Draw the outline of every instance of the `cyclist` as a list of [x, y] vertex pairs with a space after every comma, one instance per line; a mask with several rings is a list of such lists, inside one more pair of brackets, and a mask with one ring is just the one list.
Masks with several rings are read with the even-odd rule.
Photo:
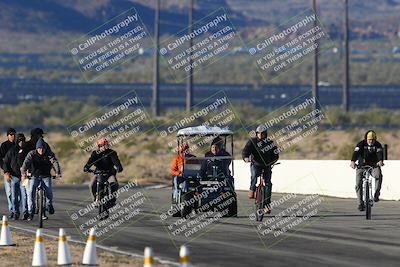
[[[102, 138], [97, 141], [98, 149], [92, 152], [90, 157], [84, 167], [83, 172], [89, 172], [90, 168], [94, 165], [98, 171], [108, 172], [109, 174], [108, 181], [110, 185], [111, 191], [112, 194], [117, 191], [119, 186], [116, 177], [116, 172], [122, 172], [123, 168], [117, 154], [117, 152], [109, 148], [109, 144], [106, 138]], [[94, 201], [96, 201], [97, 185], [96, 180], [96, 176], [94, 176], [89, 183], [89, 187], [91, 191]], [[114, 207], [116, 200], [114, 197], [109, 200], [108, 204], [109, 208]]]
[[256, 137], [249, 139], [242, 151], [242, 157], [245, 162], [251, 162], [251, 180], [250, 189], [248, 193], [248, 198], [253, 199], [256, 188], [257, 178], [263, 173], [264, 180], [266, 187], [266, 194], [267, 212], [270, 213], [271, 208], [267, 206], [271, 201], [272, 188], [271, 177], [272, 173], [271, 169], [271, 165], [277, 161], [279, 157], [279, 153], [277, 152], [277, 148], [273, 142], [267, 136], [267, 127], [262, 124], [255, 129]]
[[13, 206], [14, 216], [14, 220], [18, 220], [20, 215], [20, 203], [22, 207], [23, 218], [25, 221], [28, 217], [27, 204], [27, 197], [25, 188], [21, 182], [21, 174], [20, 169], [28, 151], [26, 151], [25, 147], [25, 137], [23, 133], [19, 133], [17, 136], [15, 145], [10, 148], [3, 160], [4, 164], [4, 171], [7, 181], [10, 181], [11, 193], [11, 201]]
[[171, 163], [171, 175], [173, 178], [173, 196], [175, 197], [178, 191], [178, 185], [183, 182], [182, 172], [183, 166], [183, 158], [196, 157], [190, 153], [189, 150], [189, 145], [186, 143], [182, 145], [181, 144], [178, 150], [178, 154], [173, 160]]
[[31, 180], [29, 184], [28, 197], [28, 211], [29, 213], [28, 220], [32, 220], [34, 211], [36, 207], [35, 206], [36, 190], [40, 182], [39, 178], [41, 178], [43, 182], [42, 184], [45, 190], [46, 202], [46, 209], [50, 214], [54, 214], [55, 212], [52, 201], [53, 200], [52, 185], [51, 169], [53, 168], [56, 173], [56, 178], [61, 178], [61, 170], [58, 162], [55, 156], [47, 155], [49, 154], [45, 152], [47, 147], [45, 143], [42, 138], [39, 138], [36, 145], [36, 149], [28, 153], [22, 165], [21, 170], [21, 182], [23, 183], [26, 178], [27, 180], [27, 174], [28, 168], [31, 173]]
[[[9, 128], [7, 131], [7, 140], [1, 144], [0, 149], [0, 166], [4, 171], [3, 160], [9, 149], [15, 145], [16, 130], [13, 128]], [[6, 194], [7, 201], [9, 213], [9, 218], [13, 218], [14, 217], [14, 213], [12, 201], [11, 190], [11, 186], [10, 182], [11, 182], [10, 177], [4, 175], [3, 178], [4, 189]]]
[[[382, 183], [382, 173], [381, 168], [383, 165], [383, 149], [381, 144], [377, 140], [377, 135], [373, 130], [369, 130], [364, 134], [364, 139], [357, 144], [352, 155], [350, 167], [356, 169], [356, 184], [355, 189], [357, 194], [358, 202], [359, 203], [358, 208], [360, 211], [364, 211], [364, 204], [362, 200], [362, 195], [363, 171], [360, 167], [367, 165], [373, 167], [371, 174], [376, 180], [376, 189], [374, 195], [374, 201], [377, 202], [379, 201], [380, 192]], [[358, 165], [356, 165], [356, 161], [358, 161]]]

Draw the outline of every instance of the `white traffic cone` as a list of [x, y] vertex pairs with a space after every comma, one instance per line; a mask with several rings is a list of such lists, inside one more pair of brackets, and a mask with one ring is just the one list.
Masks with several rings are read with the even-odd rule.
[[32, 266], [47, 266], [47, 258], [42, 235], [42, 231], [41, 229], [37, 229], [35, 242], [33, 255]]
[[96, 256], [96, 242], [95, 229], [93, 228], [91, 228], [87, 241], [86, 246], [84, 252], [82, 263], [84, 265], [97, 265]]
[[59, 231], [58, 250], [57, 266], [58, 265], [71, 265], [72, 263], [72, 259], [66, 236], [66, 233], [64, 229], [60, 227]]
[[153, 254], [152, 248], [148, 247], [145, 247], [144, 252], [144, 267], [154, 267], [154, 263]]
[[6, 215], [3, 215], [1, 231], [0, 238], [0, 246], [13, 246], [16, 244], [13, 244], [9, 228], [8, 223], [8, 219]]
[[188, 267], [190, 266], [189, 261], [189, 251], [187, 247], [185, 246], [181, 246], [179, 254], [180, 258], [180, 263], [179, 267]]

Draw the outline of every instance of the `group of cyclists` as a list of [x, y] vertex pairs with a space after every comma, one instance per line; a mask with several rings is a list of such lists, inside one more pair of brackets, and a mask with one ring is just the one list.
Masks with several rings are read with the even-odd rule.
[[[23, 133], [17, 133], [14, 128], [9, 128], [6, 133], [8, 139], [0, 145], [0, 166], [4, 173], [4, 179], [3, 183], [7, 201], [7, 205], [10, 219], [18, 220], [19, 219], [31, 221], [38, 208], [36, 205], [36, 190], [40, 183], [44, 187], [46, 202], [45, 207], [49, 215], [55, 213], [53, 201], [52, 178], [58, 179], [62, 178], [60, 165], [49, 144], [44, 141], [44, 131], [40, 128], [36, 128], [32, 129], [30, 139], [27, 141]], [[93, 165], [98, 170], [109, 173], [108, 181], [110, 185], [112, 193], [118, 190], [118, 184], [116, 176], [116, 172], [121, 172], [123, 168], [116, 152], [109, 148], [109, 143], [104, 137], [97, 141], [98, 149], [92, 153], [88, 161], [83, 168], [83, 172], [88, 172]], [[94, 182], [97, 176], [94, 176], [90, 183], [90, 188], [93, 196], [93, 200], [96, 201], [97, 184]], [[115, 205], [115, 198], [109, 201], [110, 206]], [[52, 170], [54, 170], [55, 175], [52, 175]], [[45, 215], [43, 219], [48, 219]]]
[[[250, 163], [250, 171], [251, 175], [250, 186], [248, 193], [248, 199], [254, 199], [256, 188], [257, 178], [263, 177], [266, 191], [265, 200], [266, 204], [265, 213], [270, 213], [271, 209], [270, 205], [272, 192], [272, 166], [279, 160], [279, 150], [272, 140], [267, 136], [267, 127], [263, 124], [256, 126], [255, 133], [255, 137], [250, 138], [245, 145], [242, 151], [242, 159], [246, 162]], [[377, 135], [372, 129], [365, 133], [364, 139], [357, 143], [351, 159], [351, 168], [356, 169], [356, 186], [355, 186], [358, 202], [358, 208], [361, 212], [365, 209], [362, 198], [362, 186], [363, 172], [362, 167], [366, 165], [374, 167], [371, 174], [376, 180], [376, 186], [374, 194], [374, 201], [378, 203], [382, 184], [383, 149], [382, 146], [377, 140]], [[185, 158], [195, 157], [189, 151], [189, 145], [186, 143], [179, 148], [178, 154], [171, 163], [171, 175], [173, 178], [173, 194], [176, 194], [179, 184], [182, 183], [182, 168]], [[208, 159], [203, 161], [202, 166], [199, 172], [200, 177], [205, 176], [207, 171], [211, 172], [216, 165], [220, 169], [224, 169], [225, 175], [229, 178], [229, 169], [230, 161]], [[210, 151], [205, 154], [206, 158], [229, 155], [216, 137], [210, 145]]]
[[[10, 219], [18, 220], [22, 216], [23, 220], [32, 220], [37, 208], [35, 204], [36, 190], [39, 184], [39, 177], [45, 190], [46, 202], [46, 209], [49, 214], [54, 214], [55, 210], [53, 205], [52, 178], [60, 179], [62, 177], [60, 165], [49, 144], [44, 141], [44, 131], [40, 128], [31, 129], [30, 138], [27, 142], [24, 133], [17, 133], [15, 129], [9, 128], [7, 132], [7, 140], [0, 145], [0, 166], [4, 172], [4, 186]], [[250, 163], [251, 180], [248, 195], [249, 200], [253, 198], [258, 177], [263, 173], [264, 183], [266, 187], [266, 213], [271, 213], [271, 208], [267, 205], [271, 202], [272, 186], [271, 180], [272, 176], [271, 166], [279, 159], [279, 151], [273, 141], [267, 136], [267, 126], [261, 124], [255, 129], [256, 136], [249, 139], [242, 151], [243, 160]], [[351, 168], [356, 169], [356, 190], [358, 201], [358, 209], [363, 212], [364, 206], [362, 199], [362, 166], [367, 165], [374, 167], [371, 174], [376, 180], [376, 188], [373, 200], [378, 203], [382, 184], [383, 147], [377, 140], [377, 135], [372, 129], [365, 133], [364, 139], [356, 144], [351, 160]], [[124, 170], [116, 152], [109, 147], [109, 143], [104, 137], [97, 141], [97, 150], [93, 151], [83, 169], [87, 174], [93, 165], [97, 170], [108, 173], [107, 180], [111, 190], [111, 194], [118, 190], [118, 183], [116, 174]], [[226, 177], [232, 179], [229, 168], [231, 161], [231, 155], [225, 150], [224, 143], [218, 136], [213, 139], [209, 150], [204, 156], [207, 160], [203, 160], [199, 172], [199, 177], [209, 175], [217, 169]], [[183, 182], [182, 171], [185, 160], [195, 156], [190, 153], [189, 145], [185, 143], [180, 146], [177, 155], [171, 163], [171, 174], [173, 178], [173, 195], [178, 189], [178, 185]], [[94, 175], [89, 184], [90, 190], [93, 197], [93, 201], [97, 201], [97, 186], [96, 179], [100, 179], [100, 176]], [[117, 199], [111, 198], [108, 204], [109, 208], [115, 205]], [[212, 157], [218, 157], [223, 159], [213, 161]], [[55, 176], [50, 173], [53, 168]]]

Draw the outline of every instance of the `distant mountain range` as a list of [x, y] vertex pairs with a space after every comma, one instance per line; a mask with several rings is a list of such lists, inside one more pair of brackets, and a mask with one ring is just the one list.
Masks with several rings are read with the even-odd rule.
[[[152, 31], [154, 23], [154, 12], [155, 0], [0, 0], [0, 31], [3, 38], [5, 33], [34, 33], [47, 34], [68, 33], [81, 34], [86, 33], [113, 17], [134, 6], [148, 29]], [[195, 20], [203, 17], [220, 7], [227, 9], [234, 24], [240, 31], [253, 31], [258, 28], [277, 25], [298, 14], [307, 8], [311, 7], [311, 0], [195, 0]], [[394, 37], [399, 35], [400, 23], [400, 0], [350, 0], [350, 20], [353, 35], [364, 38]], [[161, 34], [167, 34], [176, 33], [187, 26], [187, 8], [189, 0], [161, 0], [162, 5], [161, 22]], [[339, 37], [343, 24], [343, 0], [319, 0], [319, 16], [332, 38]]]

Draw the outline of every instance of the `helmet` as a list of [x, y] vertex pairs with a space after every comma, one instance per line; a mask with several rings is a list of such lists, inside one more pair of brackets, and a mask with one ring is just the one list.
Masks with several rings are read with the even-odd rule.
[[267, 133], [267, 127], [263, 124], [259, 124], [261, 125], [258, 125], [256, 129], [256, 133]]
[[100, 138], [97, 142], [98, 147], [100, 147], [104, 146], [109, 145], [109, 144], [106, 138]]

